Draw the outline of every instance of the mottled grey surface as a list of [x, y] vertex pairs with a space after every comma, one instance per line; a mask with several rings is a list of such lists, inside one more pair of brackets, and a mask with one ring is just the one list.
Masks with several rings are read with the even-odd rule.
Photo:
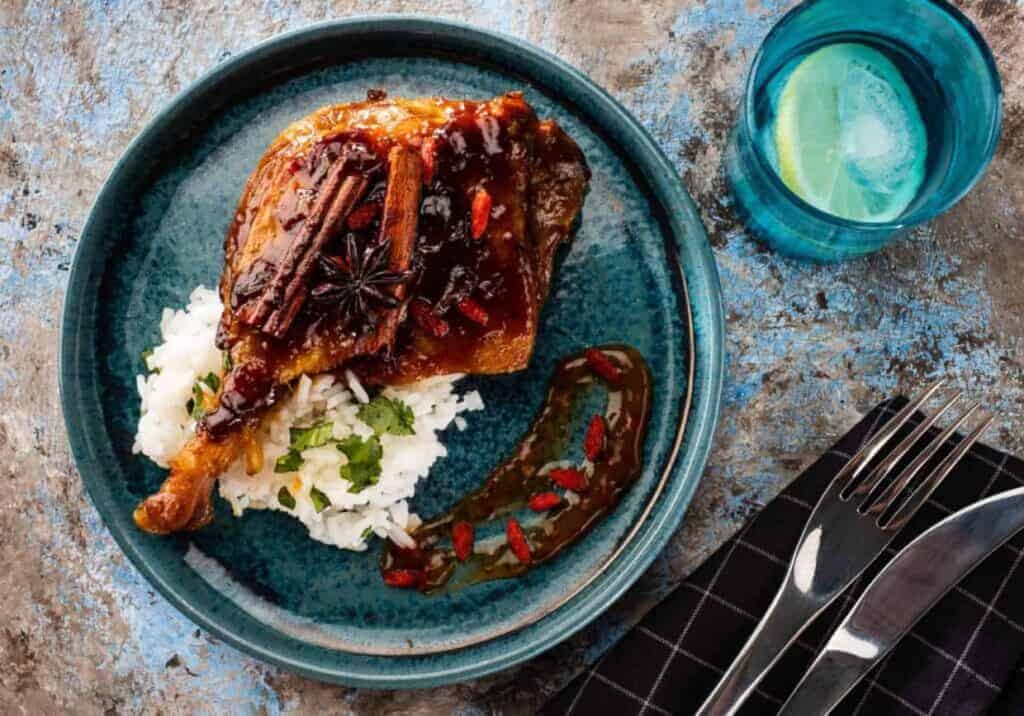
[[[0, 712], [5, 713], [512, 713], [527, 712], [623, 629], [630, 619], [694, 566], [876, 400], [941, 374], [1001, 413], [992, 443], [1024, 453], [1024, 284], [1024, 5], [1018, 0], [975, 0], [961, 3], [995, 49], [1006, 89], [1004, 137], [987, 177], [955, 210], [875, 257], [837, 267], [803, 266], [767, 253], [747, 237], [731, 211], [720, 174], [720, 157], [749, 60], [772, 23], [793, 3], [773, 0], [693, 0], [648, 2], [543, 0], [512, 5], [497, 0], [377, 2], [154, 2], [1, 0], [0, 10], [0, 439]], [[648, 575], [594, 627], [516, 671], [463, 686], [407, 693], [358, 691], [311, 682], [257, 662], [201, 632], [152, 592], [117, 550], [85, 495], [69, 458], [55, 381], [58, 317], [71, 256], [91, 200], [125, 144], [168, 99], [217, 61], [266, 37], [313, 21], [361, 13], [417, 11], [456, 18], [530, 39], [577, 65], [627, 105], [659, 140], [700, 205], [721, 269], [728, 319], [728, 373], [724, 410], [710, 467], [682, 528]]]

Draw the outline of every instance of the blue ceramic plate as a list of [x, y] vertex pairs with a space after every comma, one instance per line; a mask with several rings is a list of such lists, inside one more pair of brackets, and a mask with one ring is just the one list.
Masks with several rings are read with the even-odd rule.
[[[702, 224], [677, 175], [648, 135], [622, 107], [570, 66], [519, 40], [452, 23], [386, 16], [323, 24], [272, 39], [219, 65], [161, 112], [126, 150], [97, 199], [78, 245], [64, 309], [61, 352], [61, 397], [74, 458], [98, 511], [127, 556], [161, 593], [198, 624], [255, 656], [316, 678], [358, 685], [397, 687], [433, 685], [486, 674], [522, 661], [556, 644], [592, 620], [642, 573], [679, 524], [705, 464], [719, 404], [723, 357], [723, 327], [717, 274]], [[161, 470], [130, 451], [139, 408], [134, 379], [141, 369], [140, 352], [156, 343], [162, 306], [182, 307], [195, 285], [216, 286], [222, 263], [221, 242], [246, 179], [269, 142], [290, 122], [325, 104], [360, 99], [372, 87], [386, 88], [392, 96], [440, 95], [482, 98], [521, 88], [542, 117], [555, 117], [580, 144], [594, 172], [580, 231], [557, 275], [530, 369], [523, 374], [467, 380], [484, 395], [487, 411], [470, 415], [470, 429], [444, 435], [450, 453], [421, 485], [412, 507], [424, 516], [443, 510], [483, 478], [531, 423], [556, 358], [587, 345], [615, 341], [636, 345], [649, 361], [657, 384], [643, 477], [613, 513], [557, 560], [524, 576], [433, 597], [383, 587], [377, 571], [378, 543], [362, 554], [339, 551], [308, 539], [301, 525], [280, 512], [250, 513], [236, 520], [221, 501], [215, 523], [198, 533], [161, 539], [139, 532], [132, 523], [132, 508], [164, 478]]]

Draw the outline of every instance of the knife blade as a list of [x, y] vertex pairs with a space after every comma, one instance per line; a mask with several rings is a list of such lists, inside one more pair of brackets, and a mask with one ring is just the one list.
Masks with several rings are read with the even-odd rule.
[[839, 626], [781, 709], [780, 714], [825, 714], [832, 710], [872, 667], [951, 589], [977, 565], [1024, 527], [1024, 491], [1024, 487], [1001, 493], [972, 504], [947, 517], [923, 533], [898, 553], [870, 584]]

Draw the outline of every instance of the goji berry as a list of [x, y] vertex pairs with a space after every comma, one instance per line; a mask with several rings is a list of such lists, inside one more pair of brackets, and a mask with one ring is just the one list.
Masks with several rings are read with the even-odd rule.
[[412, 588], [420, 586], [425, 578], [425, 574], [421, 570], [399, 569], [391, 569], [383, 573], [383, 578], [386, 585], [397, 588]]
[[469, 558], [473, 551], [474, 539], [474, 528], [470, 523], [463, 521], [457, 521], [452, 528], [452, 542], [456, 556], [460, 561], [464, 561]]
[[531, 497], [528, 503], [528, 507], [535, 512], [545, 512], [561, 504], [562, 500], [561, 496], [553, 492], [543, 492], [535, 494]]
[[555, 484], [563, 488], [578, 492], [586, 491], [589, 487], [586, 475], [581, 471], [574, 468], [558, 468], [550, 471], [548, 475]]
[[510, 518], [506, 523], [506, 534], [509, 546], [518, 561], [525, 565], [531, 563], [531, 551], [523, 531], [516, 518]]
[[474, 299], [467, 297], [460, 299], [457, 305], [460, 312], [467, 318], [473, 322], [485, 327], [489, 321], [489, 315], [485, 309], [477, 302]]
[[585, 353], [585, 357], [588, 364], [592, 371], [599, 376], [609, 382], [616, 383], [620, 378], [620, 370], [603, 352], [595, 348], [588, 348]]
[[603, 416], [596, 413], [592, 418], [588, 426], [584, 439], [584, 452], [588, 460], [595, 461], [599, 458], [604, 449], [607, 425]]
[[410, 310], [416, 322], [430, 334], [435, 337], [443, 337], [447, 335], [450, 329], [449, 324], [443, 319], [436, 315], [428, 304], [420, 300], [415, 300], [410, 305]]
[[375, 202], [367, 202], [358, 207], [350, 213], [346, 221], [347, 228], [353, 231], [358, 231], [364, 229], [370, 225], [378, 215], [381, 207], [379, 203]]
[[489, 221], [492, 204], [492, 198], [489, 192], [484, 189], [478, 189], [473, 197], [471, 208], [471, 238], [478, 239], [482, 237], [487, 227]]

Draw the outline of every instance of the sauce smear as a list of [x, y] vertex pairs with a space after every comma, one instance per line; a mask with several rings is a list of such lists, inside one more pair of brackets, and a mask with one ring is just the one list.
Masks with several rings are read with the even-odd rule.
[[[404, 574], [403, 585], [429, 592], [440, 590], [454, 578], [459, 585], [517, 576], [550, 560], [576, 540], [618, 503], [624, 493], [641, 475], [644, 439], [650, 412], [652, 380], [646, 361], [632, 346], [606, 345], [596, 349], [619, 370], [617, 376], [600, 375], [583, 352], [564, 358], [556, 365], [545, 402], [530, 429], [520, 440], [512, 456], [496, 468], [479, 487], [446, 512], [426, 521], [412, 534], [417, 547], [403, 549], [389, 542], [382, 555], [381, 570], [386, 582], [395, 586], [389, 574]], [[565, 499], [538, 518], [523, 517], [522, 527], [531, 555], [527, 563], [516, 557], [506, 540], [495, 548], [477, 551], [460, 561], [451, 544], [452, 527], [459, 522], [477, 527], [525, 508], [534, 496], [554, 492], [564, 496], [565, 491], [553, 483], [550, 470], [565, 466], [560, 462], [573, 440], [582, 441], [583, 437], [568, 434], [582, 396], [592, 390], [606, 391], [604, 445], [599, 457], [586, 467], [587, 485], [572, 499]]]

